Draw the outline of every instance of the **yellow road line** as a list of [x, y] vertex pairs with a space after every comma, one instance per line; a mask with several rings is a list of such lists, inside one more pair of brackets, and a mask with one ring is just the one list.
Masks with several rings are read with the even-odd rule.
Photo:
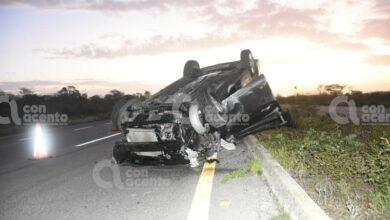
[[[198, 182], [190, 210], [188, 217], [188, 220], [208, 220], [209, 208], [210, 199], [213, 183], [214, 174], [215, 172], [216, 162], [208, 163], [206, 162], [203, 167], [203, 169]], [[216, 153], [208, 159], [217, 159], [217, 153]]]

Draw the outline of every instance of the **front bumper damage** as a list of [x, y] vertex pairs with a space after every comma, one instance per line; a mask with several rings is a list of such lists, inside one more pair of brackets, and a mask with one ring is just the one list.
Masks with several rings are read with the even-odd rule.
[[160, 91], [144, 102], [136, 102], [132, 99], [122, 103], [113, 109], [123, 109], [114, 114], [122, 115], [112, 122], [119, 125], [124, 135], [123, 139], [115, 144], [113, 154], [115, 161], [119, 163], [127, 162], [143, 164], [151, 164], [188, 163], [192, 166], [197, 166], [209, 156], [221, 149], [235, 149], [235, 143], [242, 138], [253, 133], [284, 126], [295, 126], [288, 112], [282, 111], [270, 88], [264, 74], [259, 74], [258, 61], [254, 60], [249, 50], [243, 50], [239, 61], [220, 64], [203, 68], [200, 68], [196, 61], [187, 61], [184, 70], [183, 77]]

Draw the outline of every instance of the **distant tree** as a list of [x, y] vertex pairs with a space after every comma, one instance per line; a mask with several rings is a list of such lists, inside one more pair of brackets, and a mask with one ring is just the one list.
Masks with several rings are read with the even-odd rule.
[[351, 95], [356, 96], [364, 95], [363, 94], [363, 92], [358, 90], [351, 90]]
[[344, 93], [346, 89], [350, 94], [353, 90], [353, 87], [351, 86], [346, 86], [344, 91]]
[[295, 85], [293, 88], [296, 96], [300, 95], [299, 94], [299, 89], [298, 85]]
[[81, 92], [80, 94], [79, 90], [77, 90], [75, 86], [68, 86], [67, 88], [69, 95], [74, 96], [81, 96]]
[[329, 84], [331, 85], [326, 85], [325, 84], [324, 89], [328, 94], [335, 95], [341, 95], [343, 94], [346, 87], [345, 85], [333, 84]]
[[147, 99], [151, 96], [151, 92], [149, 91], [145, 91], [144, 93], [144, 97]]
[[124, 93], [116, 89], [114, 89], [110, 91], [108, 95], [107, 93], [104, 97], [104, 99], [115, 100], [117, 100], [124, 96]]
[[320, 95], [323, 94], [324, 90], [324, 85], [321, 84], [317, 86], [317, 90]]
[[69, 96], [80, 97], [81, 95], [81, 93], [77, 90], [75, 86], [66, 86], [68, 87], [64, 87], [56, 93], [58, 94], [56, 95], [63, 96]]
[[64, 95], [68, 95], [68, 91], [66, 87], [63, 87], [63, 88], [56, 93], [56, 94], [60, 96]]
[[101, 97], [99, 95], [96, 95], [92, 96], [88, 99], [91, 101], [96, 101], [101, 100]]
[[22, 87], [22, 88], [19, 89], [19, 93], [21, 96], [32, 95], [35, 93], [31, 90], [27, 88]]
[[111, 90], [110, 93], [114, 99], [119, 98], [125, 95], [124, 94], [124, 93], [118, 90], [114, 89], [115, 90]]

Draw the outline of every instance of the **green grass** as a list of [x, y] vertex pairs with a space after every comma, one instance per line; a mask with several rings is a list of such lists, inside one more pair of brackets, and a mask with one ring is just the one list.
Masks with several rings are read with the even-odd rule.
[[254, 159], [254, 160], [249, 161], [244, 168], [245, 172], [254, 175], [262, 175], [263, 170], [262, 166], [262, 162], [258, 159]]
[[327, 116], [317, 117], [311, 109], [298, 108], [300, 112], [292, 112], [300, 127], [296, 130], [281, 129], [264, 132], [258, 135], [260, 141], [283, 167], [290, 172], [318, 203], [334, 218], [390, 218], [390, 145], [388, 140], [390, 136], [390, 128], [384, 125], [358, 126], [351, 124], [342, 126], [335, 123]]
[[224, 175], [224, 176], [221, 182], [224, 184], [225, 183], [233, 179], [243, 177], [247, 175], [247, 174], [256, 175], [262, 175], [263, 170], [261, 161], [258, 159], [254, 159], [256, 160], [250, 160], [242, 169], [236, 170]]
[[291, 219], [288, 213], [283, 212], [281, 213], [280, 213], [270, 218], [272, 219], [269, 220], [289, 220]]
[[242, 169], [238, 170], [236, 170], [224, 175], [223, 180], [222, 178], [222, 182], [223, 184], [231, 180], [236, 178], [243, 177], [246, 175], [246, 172]]

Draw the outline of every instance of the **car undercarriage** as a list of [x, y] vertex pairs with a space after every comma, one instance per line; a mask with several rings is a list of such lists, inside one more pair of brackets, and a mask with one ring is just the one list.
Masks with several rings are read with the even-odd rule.
[[293, 127], [294, 123], [288, 112], [283, 112], [273, 94], [264, 75], [259, 73], [258, 60], [255, 60], [249, 50], [243, 50], [239, 61], [229, 62], [201, 68], [196, 60], [187, 61], [184, 67], [183, 77], [174, 82], [144, 101], [133, 98], [121, 100], [115, 105], [112, 114], [112, 123], [118, 126], [123, 133], [123, 139], [115, 144], [113, 151], [113, 158], [116, 163], [123, 163], [128, 162], [137, 164], [158, 163], [164, 164], [177, 163], [189, 164], [193, 167], [198, 166], [210, 156], [222, 149], [233, 150], [237, 142], [242, 138], [253, 133], [285, 126]]

